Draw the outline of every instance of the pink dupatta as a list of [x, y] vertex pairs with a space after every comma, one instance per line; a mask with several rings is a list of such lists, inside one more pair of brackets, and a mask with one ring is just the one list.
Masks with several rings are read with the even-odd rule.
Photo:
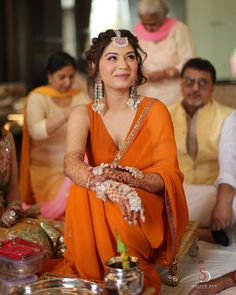
[[156, 31], [155, 32], [151, 32], [147, 31], [141, 22], [139, 22], [135, 25], [134, 32], [138, 39], [141, 39], [149, 41], [157, 42], [162, 40], [166, 38], [173, 26], [176, 22], [177, 20], [174, 18], [166, 18], [163, 23], [161, 27]]

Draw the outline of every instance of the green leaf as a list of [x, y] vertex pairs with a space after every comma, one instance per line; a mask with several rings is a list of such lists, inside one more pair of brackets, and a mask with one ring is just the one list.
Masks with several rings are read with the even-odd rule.
[[123, 254], [124, 254], [128, 255], [128, 251], [126, 246], [122, 240], [121, 239], [119, 235], [119, 234], [116, 235], [116, 239], [117, 249], [118, 253]]

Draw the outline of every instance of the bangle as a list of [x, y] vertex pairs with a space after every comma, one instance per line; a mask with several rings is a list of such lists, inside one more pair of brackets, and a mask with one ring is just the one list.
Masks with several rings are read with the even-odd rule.
[[96, 176], [100, 176], [104, 174], [103, 173], [104, 168], [108, 168], [109, 166], [109, 164], [105, 163], [101, 163], [100, 165], [93, 168], [92, 170], [92, 174]]
[[117, 170], [121, 171], [125, 171], [130, 173], [132, 177], [134, 177], [136, 179], [143, 179], [144, 177], [144, 173], [137, 168], [128, 166], [123, 167], [119, 165], [115, 166], [112, 164], [105, 163], [101, 163], [100, 165], [93, 168], [92, 171], [93, 175], [99, 175], [99, 176], [103, 175], [104, 169], [105, 168], [117, 169]]

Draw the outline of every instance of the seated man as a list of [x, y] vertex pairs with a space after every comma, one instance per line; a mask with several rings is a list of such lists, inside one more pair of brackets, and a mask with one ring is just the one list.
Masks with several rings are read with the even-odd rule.
[[[190, 219], [196, 219], [200, 221], [202, 226], [210, 227], [212, 232], [207, 228], [200, 230], [200, 238], [205, 240], [218, 242], [224, 245], [228, 245], [228, 239], [223, 230], [229, 225], [229, 219], [224, 216], [222, 207], [223, 205], [226, 213], [226, 202], [222, 205], [222, 188], [226, 184], [220, 184], [218, 188], [217, 199], [214, 185], [219, 173], [219, 164], [218, 160], [219, 150], [219, 142], [223, 125], [225, 120], [233, 110], [230, 107], [224, 106], [211, 99], [216, 79], [216, 72], [214, 67], [209, 61], [199, 58], [194, 58], [187, 61], [183, 67], [181, 74], [181, 89], [183, 97], [183, 101], [169, 107], [174, 126], [180, 167], [185, 177], [185, 187], [187, 200], [189, 208]], [[232, 197], [228, 197], [228, 193], [224, 200], [229, 199], [230, 206], [232, 202]], [[211, 209], [215, 206], [211, 216]], [[221, 183], [221, 177], [218, 182]]]

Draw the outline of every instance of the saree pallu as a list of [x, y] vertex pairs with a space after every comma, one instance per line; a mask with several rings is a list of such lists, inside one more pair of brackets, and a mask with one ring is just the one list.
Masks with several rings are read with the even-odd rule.
[[[104, 273], [106, 260], [113, 256], [117, 256], [115, 236], [118, 232], [127, 246], [129, 254], [138, 257], [140, 261], [140, 266], [144, 273], [146, 287], [155, 287], [157, 295], [160, 289], [160, 280], [153, 263], [157, 262], [163, 265], [168, 265], [178, 249], [180, 238], [184, 231], [188, 220], [188, 215], [185, 197], [182, 185], [183, 178], [178, 166], [176, 155], [176, 148], [171, 120], [167, 108], [157, 99], [150, 108], [119, 162], [119, 165], [135, 167], [146, 173], [159, 173], [163, 178], [165, 185], [165, 193], [156, 195], [140, 189], [136, 190], [142, 200], [145, 212], [145, 222], [139, 221], [137, 225], [129, 225], [124, 219], [117, 205], [109, 201], [104, 202], [96, 197], [95, 193], [77, 185], [73, 185], [67, 204], [65, 228], [65, 240], [67, 248], [65, 256], [82, 278], [101, 280]], [[118, 151], [117, 147], [106, 129], [101, 117], [91, 110], [91, 103], [88, 107], [91, 126], [86, 151], [90, 166], [96, 166], [102, 163], [111, 163]], [[133, 129], [142, 112], [151, 99], [146, 97], [140, 104], [130, 131]]]

